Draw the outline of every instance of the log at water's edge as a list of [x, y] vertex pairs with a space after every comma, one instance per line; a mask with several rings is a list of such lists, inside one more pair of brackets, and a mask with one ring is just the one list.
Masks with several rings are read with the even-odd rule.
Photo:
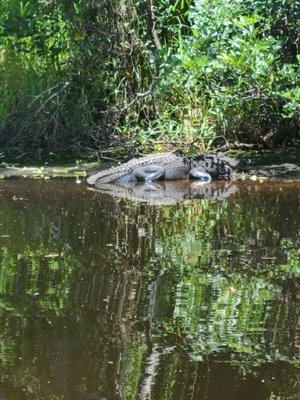
[[96, 163], [90, 163], [88, 164], [77, 165], [71, 166], [56, 166], [34, 167], [4, 167], [0, 168], [0, 179], [25, 178], [37, 179], [64, 178], [84, 178], [89, 175], [89, 171], [94, 169], [99, 165]]

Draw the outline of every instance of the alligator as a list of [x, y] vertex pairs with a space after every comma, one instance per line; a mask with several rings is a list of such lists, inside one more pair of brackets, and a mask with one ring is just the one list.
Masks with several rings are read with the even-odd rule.
[[115, 167], [95, 173], [88, 178], [87, 182], [98, 187], [104, 184], [116, 182], [122, 183], [140, 181], [171, 180], [182, 179], [189, 178], [189, 177], [205, 181], [211, 181], [211, 176], [201, 169], [200, 173], [196, 167], [191, 169], [191, 161], [177, 152], [170, 153], [172, 152], [149, 155], [139, 158], [134, 158], [120, 166]]
[[158, 180], [173, 180], [190, 178], [207, 183], [211, 182], [212, 178], [217, 179], [229, 179], [233, 168], [237, 169], [243, 167], [243, 162], [238, 159], [233, 159], [223, 155], [223, 154], [203, 156], [198, 156], [190, 159], [182, 155], [178, 152], [170, 152], [166, 153], [154, 154], [139, 158], [134, 158], [127, 162], [119, 166], [97, 172], [88, 177], [87, 182], [98, 187], [110, 183], [121, 183], [142, 181], [147, 182]]

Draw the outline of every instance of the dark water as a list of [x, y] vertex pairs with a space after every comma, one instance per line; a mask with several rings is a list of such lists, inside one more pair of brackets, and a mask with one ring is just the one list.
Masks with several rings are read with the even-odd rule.
[[300, 231], [299, 183], [240, 183], [225, 200], [211, 199], [187, 201], [173, 206], [148, 206], [89, 191], [85, 185], [67, 181], [42, 182], [20, 181], [0, 182], [0, 399], [102, 400], [107, 399], [196, 400], [267, 400], [296, 399], [299, 394], [297, 365], [300, 345], [299, 316]]

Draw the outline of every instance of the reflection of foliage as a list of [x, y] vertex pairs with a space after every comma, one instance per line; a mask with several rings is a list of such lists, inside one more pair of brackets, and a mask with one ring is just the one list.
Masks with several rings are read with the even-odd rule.
[[[270, 207], [266, 204], [262, 204], [260, 212], [256, 212], [257, 204], [255, 192], [252, 197], [248, 196], [247, 203], [241, 203], [240, 198], [231, 200], [230, 204], [226, 201], [212, 205], [205, 201], [186, 204], [175, 211], [166, 208], [161, 216], [164, 223], [159, 226], [156, 249], [161, 258], [165, 259], [166, 264], [170, 263], [173, 271], [175, 263], [177, 271], [184, 271], [197, 269], [231, 274], [243, 270], [246, 274], [262, 273], [279, 276], [282, 271], [283, 278], [289, 274], [296, 274], [299, 269], [299, 254], [295, 248], [297, 243], [281, 236], [277, 215], [283, 211], [278, 203], [272, 204], [270, 213], [265, 214], [264, 207]], [[279, 265], [283, 264], [285, 260], [290, 260], [284, 271]], [[291, 234], [298, 234], [296, 230]]]
[[0, 294], [4, 296], [9, 293], [14, 293], [14, 300], [16, 300], [18, 305], [26, 310], [26, 302], [31, 301], [35, 301], [43, 311], [50, 310], [55, 311], [59, 314], [59, 309], [67, 308], [67, 299], [70, 288], [70, 280], [73, 272], [75, 262], [69, 254], [63, 253], [52, 253], [41, 247], [33, 251], [28, 246], [22, 254], [18, 255], [17, 260], [12, 255], [6, 248], [2, 248], [0, 260]]
[[287, 262], [279, 266], [276, 270], [275, 274], [277, 275], [281, 273], [281, 274], [285, 276], [296, 277], [300, 278], [300, 249], [292, 249], [286, 251], [287, 258]]
[[[268, 309], [278, 295], [279, 288], [270, 284], [267, 280], [252, 278], [244, 278], [238, 275], [229, 281], [218, 275], [205, 276], [193, 275], [188, 278], [184, 278], [177, 287], [174, 315], [176, 321], [182, 328], [192, 349], [191, 357], [201, 357], [208, 354], [222, 351], [231, 352], [242, 356], [248, 353], [254, 363], [259, 364], [264, 361], [289, 358], [289, 355], [281, 354], [287, 350], [282, 348], [276, 337], [278, 333], [276, 328], [279, 324], [281, 328], [289, 329], [283, 325], [288, 323], [282, 319], [282, 314], [277, 314], [276, 319]], [[272, 331], [274, 335], [273, 342], [273, 348], [266, 347], [264, 337], [267, 331]]]
[[[70, 196], [56, 191], [54, 183], [46, 197], [39, 197], [33, 191], [26, 193], [27, 203], [17, 202], [3, 196], [0, 203], [0, 234], [8, 237], [2, 237], [0, 259], [0, 371], [7, 385], [53, 399], [75, 383], [73, 398], [78, 394], [108, 397], [117, 390], [124, 399], [136, 399], [145, 369], [146, 359], [155, 345], [171, 347], [174, 343], [178, 346], [170, 353], [159, 353], [154, 371], [157, 380], [164, 380], [164, 386], [157, 395], [158, 399], [185, 398], [176, 394], [184, 389], [178, 388], [173, 398], [171, 394], [181, 378], [183, 388], [192, 387], [200, 376], [198, 371], [213, 359], [218, 361], [224, 368], [235, 368], [233, 374], [249, 373], [258, 375], [267, 363], [282, 363], [291, 370], [295, 362], [296, 328], [298, 314], [295, 294], [298, 288], [295, 277], [299, 275], [299, 251], [297, 247], [297, 227], [291, 224], [288, 232], [279, 218], [295, 218], [293, 208], [284, 207], [285, 195], [265, 193], [259, 184], [246, 194], [238, 194], [223, 202], [203, 201], [184, 203], [175, 207], [149, 208], [127, 202], [114, 202], [109, 198]], [[189, 373], [181, 375], [188, 368]]]

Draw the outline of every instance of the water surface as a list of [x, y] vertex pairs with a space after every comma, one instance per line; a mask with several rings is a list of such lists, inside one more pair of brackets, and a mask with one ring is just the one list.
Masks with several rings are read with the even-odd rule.
[[299, 266], [300, 244], [299, 183], [237, 183], [229, 196], [189, 200], [175, 205], [148, 205], [88, 190], [86, 186], [72, 181], [42, 181], [16, 180], [0, 182], [0, 398], [7, 400], [27, 399], [108, 400], [120, 399], [183, 400], [285, 400], [298, 398], [299, 360]]

